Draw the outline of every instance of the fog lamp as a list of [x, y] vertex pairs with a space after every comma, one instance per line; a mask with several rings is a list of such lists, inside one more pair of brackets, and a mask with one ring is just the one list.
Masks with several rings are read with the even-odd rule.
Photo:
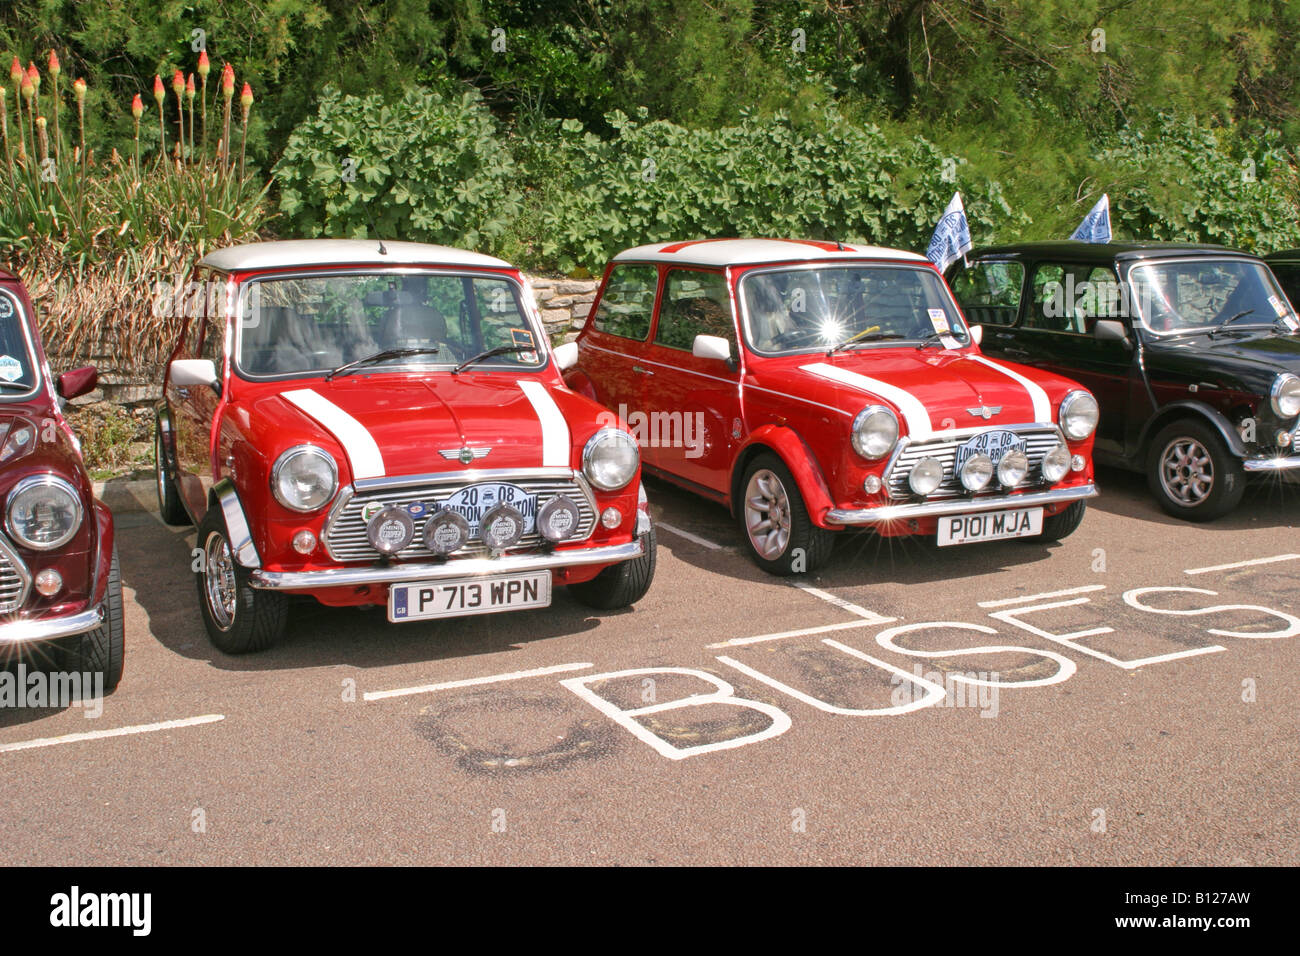
[[564, 540], [576, 532], [580, 521], [580, 515], [577, 505], [567, 496], [560, 495], [552, 499], [542, 506], [538, 513], [538, 526], [541, 533], [546, 539], [555, 542]]
[[403, 509], [393, 506], [388, 506], [379, 511], [368, 523], [367, 536], [372, 546], [383, 555], [396, 554], [409, 545], [414, 536], [414, 523], [410, 515]]
[[1049, 483], [1054, 483], [1061, 480], [1068, 472], [1071, 466], [1071, 457], [1065, 446], [1058, 444], [1045, 456], [1041, 465], [1042, 476]]
[[985, 488], [991, 480], [994, 472], [993, 460], [986, 454], [975, 454], [965, 461], [961, 467], [959, 477], [964, 488], [971, 492], [977, 492]]
[[1024, 452], [1017, 450], [1012, 450], [1003, 455], [997, 466], [997, 476], [1000, 484], [1007, 488], [1014, 488], [1023, 481], [1029, 471], [1029, 461]]
[[938, 489], [943, 479], [944, 471], [943, 464], [936, 458], [928, 456], [918, 460], [912, 469], [909, 479], [909, 486], [917, 495], [928, 496]]
[[463, 547], [468, 539], [470, 530], [467, 520], [458, 513], [444, 508], [429, 518], [424, 527], [423, 535], [426, 548], [435, 555], [445, 555], [453, 553]]
[[502, 502], [489, 509], [483, 516], [480, 525], [479, 533], [482, 540], [493, 550], [503, 550], [516, 544], [524, 535], [525, 521], [523, 514], [513, 506]]

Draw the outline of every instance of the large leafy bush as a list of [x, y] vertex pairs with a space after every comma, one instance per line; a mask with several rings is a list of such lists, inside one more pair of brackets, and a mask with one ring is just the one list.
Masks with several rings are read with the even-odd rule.
[[363, 97], [346, 96], [331, 88], [323, 96], [317, 114], [297, 125], [275, 170], [280, 189], [281, 231], [294, 236], [363, 237], [370, 232], [367, 204], [382, 238], [436, 242], [482, 250], [496, 249], [521, 209], [515, 181], [515, 165], [499, 127], [476, 93], [448, 99], [432, 91], [410, 90], [393, 100], [377, 94]]

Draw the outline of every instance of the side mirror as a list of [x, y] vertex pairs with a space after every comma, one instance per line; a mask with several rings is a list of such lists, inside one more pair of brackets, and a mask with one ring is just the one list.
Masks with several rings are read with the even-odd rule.
[[725, 338], [703, 334], [698, 334], [693, 341], [692, 355], [698, 358], [711, 359], [728, 362], [732, 359], [730, 344]]
[[1093, 331], [1094, 338], [1099, 341], [1107, 341], [1122, 342], [1128, 349], [1132, 347], [1126, 327], [1122, 322], [1115, 320], [1099, 320], [1096, 324]]
[[207, 386], [217, 390], [220, 386], [220, 382], [215, 365], [211, 360], [203, 359], [179, 359], [172, 362], [170, 366], [170, 380], [172, 385], [183, 387], [194, 386]]
[[553, 353], [560, 372], [566, 371], [577, 365], [579, 358], [579, 348], [576, 342], [568, 342], [554, 348]]
[[974, 344], [978, 345], [982, 344], [983, 333], [983, 329], [982, 325], [972, 325], [968, 327], [971, 339]]
[[70, 399], [84, 395], [94, 390], [97, 385], [97, 368], [93, 366], [85, 366], [62, 373], [56, 378], [56, 391], [63, 399]]

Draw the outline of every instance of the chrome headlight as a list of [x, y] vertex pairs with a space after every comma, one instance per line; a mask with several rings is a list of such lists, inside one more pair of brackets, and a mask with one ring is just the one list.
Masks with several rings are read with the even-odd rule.
[[879, 459], [888, 454], [894, 447], [898, 439], [899, 429], [897, 418], [891, 410], [882, 406], [874, 405], [863, 409], [853, 421], [851, 440], [855, 451], [861, 456], [868, 459]]
[[1271, 403], [1274, 413], [1285, 420], [1300, 414], [1300, 378], [1290, 373], [1283, 373], [1277, 377], [1272, 387], [1271, 394]]
[[616, 490], [628, 484], [636, 474], [640, 463], [636, 440], [626, 432], [612, 427], [599, 429], [589, 440], [584, 448], [582, 459], [583, 473], [592, 484], [604, 491]]
[[1094, 397], [1086, 391], [1076, 390], [1066, 395], [1060, 406], [1059, 415], [1059, 423], [1062, 430], [1069, 439], [1076, 441], [1085, 439], [1094, 432], [1099, 420], [1099, 407]]
[[23, 546], [36, 550], [46, 551], [58, 548], [65, 544], [75, 535], [83, 520], [83, 511], [80, 495], [68, 482], [54, 475], [44, 474], [30, 476], [19, 481], [9, 495], [6, 513], [6, 525], [11, 535]]
[[276, 461], [272, 469], [271, 482], [273, 493], [279, 503], [290, 510], [305, 512], [317, 511], [333, 498], [338, 486], [337, 467], [333, 458], [322, 449], [309, 445], [299, 445], [285, 451]]

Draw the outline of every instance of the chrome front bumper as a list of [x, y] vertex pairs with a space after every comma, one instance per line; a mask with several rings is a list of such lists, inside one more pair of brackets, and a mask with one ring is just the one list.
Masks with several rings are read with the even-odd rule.
[[101, 626], [103, 622], [103, 607], [97, 607], [90, 610], [67, 616], [47, 618], [23, 619], [0, 623], [0, 644], [17, 644], [51, 640], [85, 633]]
[[348, 567], [299, 572], [276, 572], [259, 569], [252, 571], [250, 583], [254, 588], [273, 590], [309, 590], [450, 579], [604, 564], [616, 564], [641, 556], [644, 546], [639, 538], [629, 543], [539, 554], [509, 555], [498, 558], [473, 558], [436, 562], [408, 563], [361, 567]]
[[1098, 492], [1094, 484], [1090, 483], [1085, 485], [999, 497], [970, 499], [962, 498], [928, 502], [918, 502], [863, 509], [830, 509], [825, 519], [828, 523], [849, 526], [868, 526], [904, 520], [1036, 507], [1079, 501], [1097, 496]]
[[1242, 460], [1245, 472], [1258, 473], [1267, 473], [1300, 469], [1300, 454], [1287, 457], [1265, 458], [1250, 458]]

